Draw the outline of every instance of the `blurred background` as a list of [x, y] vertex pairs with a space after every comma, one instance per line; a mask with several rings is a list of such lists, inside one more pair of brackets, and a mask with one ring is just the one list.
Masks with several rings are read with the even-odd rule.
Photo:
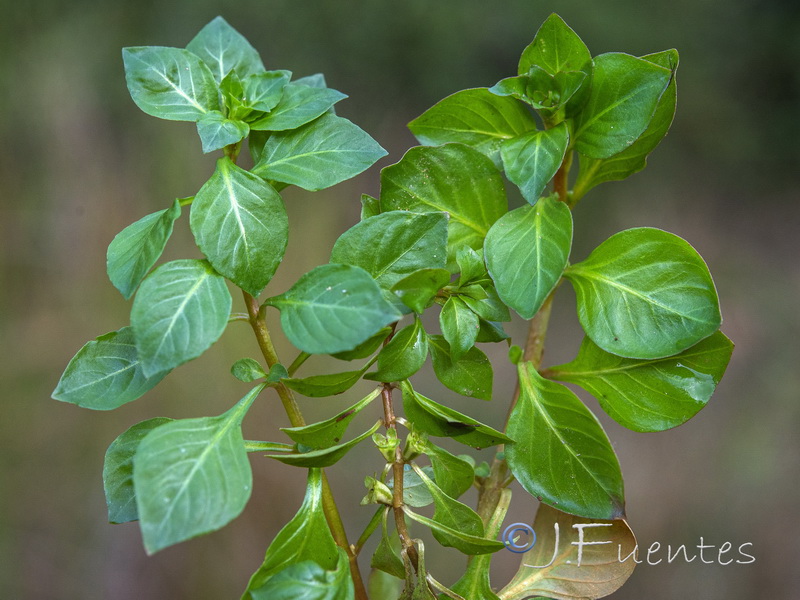
[[[728, 371], [713, 400], [694, 420], [676, 430], [655, 434], [632, 434], [600, 415], [620, 457], [626, 481], [629, 519], [641, 545], [751, 543], [755, 564], [726, 566], [679, 563], [640, 566], [616, 599], [792, 600], [800, 587], [799, 473], [798, 262], [800, 123], [800, 4], [787, 0], [553, 1], [402, 0], [397, 2], [305, 0], [175, 0], [170, 1], [0, 0], [0, 332], [2, 336], [0, 434], [0, 597], [19, 600], [237, 598], [271, 539], [301, 504], [305, 473], [253, 455], [256, 487], [245, 513], [223, 530], [146, 558], [136, 524], [107, 525], [101, 477], [104, 450], [126, 427], [152, 416], [189, 417], [220, 414], [249, 389], [229, 376], [228, 366], [241, 356], [258, 356], [247, 325], [233, 323], [221, 341], [202, 357], [173, 372], [149, 395], [110, 413], [92, 412], [49, 399], [65, 364], [86, 341], [127, 324], [129, 307], [105, 277], [105, 250], [114, 235], [131, 222], [197, 190], [213, 170], [214, 156], [202, 156], [193, 124], [159, 121], [140, 112], [127, 95], [119, 50], [130, 45], [184, 46], [204, 24], [219, 13], [251, 40], [269, 68], [290, 69], [298, 76], [323, 71], [330, 85], [350, 95], [336, 110], [369, 131], [391, 154], [376, 167], [348, 183], [314, 194], [289, 189], [285, 195], [292, 226], [288, 255], [270, 289], [281, 293], [303, 272], [325, 261], [335, 238], [358, 219], [360, 192], [378, 194], [379, 167], [396, 162], [414, 141], [404, 125], [441, 98], [465, 87], [489, 86], [515, 72], [517, 58], [549, 12], [558, 11], [596, 54], [610, 50], [644, 54], [676, 46], [681, 55], [678, 113], [670, 135], [652, 155], [649, 168], [624, 182], [603, 184], [576, 209], [576, 261], [611, 234], [627, 227], [649, 225], [673, 231], [690, 241], [708, 262], [721, 295], [725, 333], [738, 344]], [[360, 505], [363, 477], [380, 468], [380, 456], [364, 446], [329, 471], [352, 540], [357, 537], [372, 513]], [[420, 389], [499, 428], [514, 384], [501, 346], [491, 349], [496, 366], [495, 401], [490, 404], [454, 397], [423, 372]], [[570, 288], [562, 286], [551, 326], [546, 364], [570, 360], [581, 342]], [[247, 419], [245, 437], [284, 441], [276, 427], [286, 425], [278, 400], [266, 393]], [[451, 584], [462, 564], [458, 554], [429, 543], [429, 567], [438, 579]], [[334, 399], [300, 399], [308, 419], [328, 416], [359, 397], [363, 388]], [[164, 258], [197, 257], [184, 215]], [[518, 557], [502, 550], [494, 561], [494, 583], [501, 586], [516, 569]], [[533, 519], [536, 504], [518, 489], [508, 521]], [[343, 366], [319, 361], [306, 372]], [[509, 328], [518, 342], [524, 334], [520, 321]], [[288, 361], [294, 353], [279, 339], [279, 351]], [[369, 413], [352, 430], [375, 420]]]

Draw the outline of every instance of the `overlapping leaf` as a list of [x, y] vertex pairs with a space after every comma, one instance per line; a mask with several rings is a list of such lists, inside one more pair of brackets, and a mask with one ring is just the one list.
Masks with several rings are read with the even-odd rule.
[[234, 71], [238, 76], [243, 78], [248, 75], [263, 72], [264, 67], [258, 53], [245, 38], [222, 18], [218, 16], [202, 28], [198, 34], [187, 44], [187, 50], [203, 60], [210, 69], [217, 82], [221, 82], [229, 72]]
[[546, 131], [534, 131], [521, 136], [504, 141], [501, 147], [502, 160], [507, 177], [520, 188], [523, 196], [530, 204], [535, 204], [547, 184], [557, 172], [563, 161], [569, 141], [567, 124], [563, 123]]

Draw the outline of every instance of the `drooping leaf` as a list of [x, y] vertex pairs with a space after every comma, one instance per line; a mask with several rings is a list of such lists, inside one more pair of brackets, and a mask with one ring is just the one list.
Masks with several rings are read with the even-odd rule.
[[609, 441], [598, 420], [569, 389], [557, 383], [543, 379], [529, 362], [521, 362], [518, 366], [521, 393], [509, 419], [507, 433], [515, 441], [505, 447], [505, 457], [512, 472], [525, 490], [542, 501], [570, 513], [596, 519], [617, 519], [624, 516], [624, 502], [623, 481], [618, 461]]
[[594, 250], [585, 261], [570, 266], [564, 274], [572, 282], [577, 294], [579, 319], [588, 336], [599, 346], [608, 352], [630, 358], [661, 358], [679, 353], [707, 337], [719, 328], [721, 320], [716, 290], [707, 266], [694, 248], [678, 236], [655, 228], [634, 228], [613, 235]]
[[127, 85], [132, 98], [139, 108], [149, 115], [168, 120], [189, 121], [196, 121], [209, 111], [219, 109], [219, 102], [217, 86], [211, 71], [195, 54], [183, 49], [164, 47], [147, 46], [123, 48], [123, 58]]
[[498, 294], [504, 303], [526, 319], [532, 318], [541, 307], [547, 297], [559, 281], [567, 265], [571, 248], [573, 226], [571, 213], [567, 205], [552, 197], [540, 199], [534, 206], [524, 206], [509, 212], [495, 223], [486, 238], [485, 247], [486, 262]]
[[156, 385], [165, 377], [169, 370], [157, 371], [148, 376], [144, 372], [134, 341], [133, 330], [129, 327], [125, 327], [120, 330], [103, 335], [83, 346], [68, 364], [52, 395], [54, 399], [95, 410], [111, 410], [137, 399]]
[[[437, 540], [444, 545], [456, 548], [465, 554], [474, 555], [493, 553], [505, 547], [501, 542], [474, 535], [468, 533], [457, 523], [452, 526], [424, 516], [404, 507], [405, 514], [413, 520], [430, 528]], [[440, 541], [445, 539], [447, 543]]]
[[579, 385], [597, 398], [604, 410], [621, 425], [633, 430], [642, 432], [666, 430], [686, 422], [705, 406], [723, 375], [733, 350], [733, 343], [719, 331], [677, 355], [660, 359], [640, 360], [623, 358], [603, 351], [587, 337], [583, 342], [577, 357], [571, 362], [547, 370], [552, 378]]
[[303, 378], [287, 378], [283, 380], [283, 384], [287, 387], [307, 397], [327, 397], [340, 394], [348, 390], [356, 384], [362, 377], [371, 364], [368, 364], [360, 370], [329, 374], [323, 374], [313, 375]]
[[221, 82], [229, 72], [234, 71], [238, 76], [243, 78], [248, 75], [265, 71], [258, 53], [245, 38], [225, 21], [222, 17], [218, 16], [202, 28], [200, 32], [187, 45], [187, 50], [201, 59], [210, 69], [217, 82]]
[[400, 579], [405, 579], [405, 570], [401, 559], [396, 548], [399, 544], [399, 537], [395, 532], [391, 537], [388, 532], [387, 519], [390, 509], [386, 507], [382, 516], [382, 532], [381, 539], [372, 557], [370, 566], [374, 569], [376, 569]]
[[142, 283], [134, 301], [131, 313], [131, 325], [142, 370], [145, 376], [169, 370], [199, 356], [219, 338], [227, 324], [232, 302], [230, 294], [222, 277], [216, 273], [208, 262], [197, 260], [177, 260], [162, 265], [149, 275]]
[[132, 296], [139, 284], [161, 255], [172, 232], [174, 223], [181, 214], [180, 202], [176, 199], [170, 208], [146, 216], [127, 227], [117, 235], [108, 247], [107, 258], [107, 272], [112, 284], [128, 299]]
[[429, 336], [429, 344], [434, 372], [441, 383], [450, 389], [460, 394], [485, 400], [491, 400], [492, 392], [493, 372], [491, 364], [486, 356], [481, 350], [474, 346], [457, 360], [452, 357], [449, 343], [441, 336]]
[[221, 149], [229, 145], [235, 144], [245, 138], [249, 132], [249, 126], [243, 121], [228, 118], [217, 110], [211, 110], [203, 115], [197, 122], [197, 130], [202, 143], [203, 153], [209, 153]]
[[103, 481], [108, 513], [108, 519], [110, 523], [123, 523], [138, 520], [138, 514], [133, 479], [133, 459], [143, 438], [155, 428], [173, 421], [168, 418], [158, 417], [144, 421], [133, 426], [116, 438], [106, 451], [103, 470]]
[[454, 142], [466, 144], [485, 154], [499, 165], [499, 150], [501, 142], [521, 135], [536, 128], [536, 123], [531, 113], [522, 105], [513, 99], [497, 96], [485, 88], [476, 88], [459, 91], [445, 98], [409, 123], [408, 127], [421, 144], [434, 146]]
[[377, 431], [382, 424], [382, 421], [377, 421], [373, 427], [355, 438], [347, 442], [328, 447], [295, 454], [289, 454], [267, 455], [271, 458], [292, 466], [307, 468], [324, 468], [333, 465], [346, 455], [351, 449]]
[[450, 273], [445, 269], [421, 269], [398, 281], [392, 286], [392, 290], [401, 300], [408, 307], [420, 314], [428, 307], [440, 289], [450, 282]]
[[445, 437], [450, 437], [462, 443], [479, 449], [510, 442], [511, 438], [496, 430], [464, 414], [436, 402], [415, 391], [408, 382], [404, 380], [401, 384], [404, 411], [407, 419], [413, 423], [417, 428], [432, 436]]
[[242, 81], [244, 97], [243, 102], [249, 109], [265, 112], [270, 112], [277, 106], [283, 95], [284, 90], [292, 75], [290, 71], [282, 70], [276, 70], [251, 75]]
[[539, 67], [552, 75], [562, 72], [577, 71], [584, 71], [591, 62], [591, 55], [587, 47], [580, 38], [565, 22], [558, 14], [551, 14], [541, 26], [531, 44], [523, 51], [519, 63], [518, 71], [519, 75], [527, 75], [532, 67]]
[[278, 104], [266, 115], [250, 122], [250, 129], [260, 131], [284, 131], [296, 129], [312, 121], [329, 111], [334, 104], [346, 98], [346, 95], [334, 89], [313, 87], [301, 84], [299, 80], [285, 85], [282, 96]]
[[243, 358], [238, 360], [232, 365], [231, 370], [232, 375], [239, 380], [248, 383], [261, 378], [266, 378], [267, 374], [259, 362], [251, 358]]
[[451, 296], [445, 303], [441, 310], [439, 320], [443, 336], [449, 346], [451, 358], [455, 365], [463, 358], [474, 345], [479, 331], [479, 318], [459, 296]]
[[436, 483], [446, 495], [456, 499], [472, 487], [475, 475], [473, 466], [467, 461], [432, 443], [428, 443], [425, 452], [430, 459], [434, 474]]
[[362, 220], [339, 237], [332, 250], [330, 262], [353, 265], [363, 268], [383, 287], [388, 289], [405, 277], [423, 268], [444, 268], [446, 264], [447, 240], [447, 215], [443, 213], [416, 214], [405, 211], [390, 211]]
[[250, 579], [247, 589], [242, 596], [242, 600], [253, 600], [252, 592], [264, 586], [270, 578], [290, 565], [309, 560], [316, 563], [325, 570], [335, 570], [339, 561], [339, 553], [326, 521], [322, 505], [322, 471], [310, 468], [305, 498], [297, 514], [281, 529], [268, 548], [263, 563]]
[[502, 160], [508, 179], [519, 187], [524, 198], [531, 204], [535, 204], [547, 184], [557, 172], [564, 158], [569, 140], [568, 128], [565, 122], [545, 131], [536, 131], [504, 141], [501, 147]]
[[533, 527], [537, 534], [537, 543], [523, 555], [520, 568], [511, 582], [498, 593], [501, 600], [522, 600], [530, 597], [543, 595], [552, 600], [594, 600], [608, 596], [620, 588], [632, 574], [636, 564], [631, 556], [636, 546], [636, 540], [625, 520], [603, 521], [596, 519], [589, 520], [559, 511], [542, 503], [539, 508]]
[[671, 71], [646, 60], [621, 53], [606, 53], [595, 58], [592, 84], [586, 104], [576, 117], [573, 139], [578, 152], [591, 158], [608, 158], [628, 148], [644, 133], [652, 119], [657, 105], [672, 77]]
[[240, 514], [249, 499], [252, 485], [252, 475], [241, 431], [241, 422], [253, 401], [263, 388], [263, 383], [252, 390], [235, 406], [219, 417], [176, 420], [159, 426], [144, 437], [133, 459], [133, 477], [141, 529], [146, 550], [150, 554], [182, 541], [219, 529]]
[[217, 160], [216, 171], [198, 192], [192, 205], [190, 220], [191, 227], [198, 245], [217, 271], [254, 296], [258, 296], [271, 279], [283, 257], [288, 240], [288, 220], [281, 197], [273, 188], [258, 177], [234, 164], [227, 156]]
[[382, 350], [378, 357], [378, 371], [366, 374], [366, 378], [377, 381], [392, 382], [406, 379], [416, 373], [423, 366], [428, 354], [428, 338], [420, 319], [415, 319], [414, 323], [400, 330]]
[[288, 566], [270, 578], [263, 587], [251, 591], [251, 595], [254, 600], [336, 600], [352, 600], [354, 596], [354, 586], [350, 573], [349, 561], [344, 550], [339, 549], [339, 560], [335, 570], [326, 570], [314, 561], [303, 561]]
[[438, 147], [418, 147], [410, 149], [399, 162], [381, 170], [381, 206], [383, 211], [406, 210], [414, 212], [447, 212], [451, 215], [448, 224], [448, 261], [454, 262], [457, 249], [465, 245], [478, 249], [482, 247], [484, 237], [493, 223], [507, 211], [507, 203], [502, 178], [490, 159], [473, 148], [460, 144], [448, 144]]
[[328, 114], [291, 131], [273, 133], [266, 142], [259, 162], [253, 169], [254, 173], [264, 178], [298, 186], [310, 191], [323, 189], [355, 176], [368, 168], [388, 153], [364, 131], [346, 119]]
[[352, 350], [386, 325], [399, 319], [401, 315], [385, 300], [375, 280], [361, 268], [347, 265], [328, 264], [317, 267], [304, 275], [284, 294], [271, 298], [265, 302], [281, 310], [281, 325], [289, 340], [299, 349], [314, 354], [334, 353]]
[[280, 428], [295, 442], [313, 448], [326, 448], [339, 443], [345, 431], [354, 417], [380, 395], [380, 389], [378, 388], [353, 405], [333, 417], [320, 422], [298, 427]]

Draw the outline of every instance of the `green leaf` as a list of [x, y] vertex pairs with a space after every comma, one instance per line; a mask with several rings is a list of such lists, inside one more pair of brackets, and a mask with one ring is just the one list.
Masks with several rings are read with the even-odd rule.
[[123, 48], [123, 58], [127, 84], [131, 97], [140, 109], [149, 115], [168, 120], [189, 121], [196, 121], [209, 111], [220, 109], [217, 85], [210, 70], [198, 57], [187, 50], [175, 48], [148, 46]]
[[238, 360], [232, 365], [231, 370], [232, 375], [239, 380], [248, 383], [262, 378], [266, 378], [267, 374], [259, 362], [251, 358], [243, 358]]
[[384, 211], [395, 210], [407, 210], [413, 212], [447, 212], [451, 215], [448, 224], [448, 261], [453, 263], [458, 249], [466, 245], [476, 250], [482, 247], [484, 238], [492, 224], [508, 210], [502, 177], [490, 160], [478, 151], [461, 144], [448, 144], [440, 147], [418, 147], [410, 149], [397, 164], [384, 168], [381, 173], [381, 206]]
[[489, 321], [506, 322], [511, 321], [510, 313], [507, 307], [500, 299], [493, 285], [484, 284], [480, 285], [488, 297], [484, 299], [478, 300], [466, 294], [460, 296], [470, 309], [478, 315], [482, 319]]
[[571, 212], [565, 204], [552, 197], [540, 199], [534, 206], [524, 206], [509, 212], [496, 222], [486, 237], [485, 254], [487, 266], [498, 293], [503, 302], [525, 319], [530, 319], [538, 312], [547, 297], [558, 283], [567, 265], [571, 248], [573, 228]]
[[439, 446], [429, 443], [425, 452], [430, 459], [436, 483], [446, 495], [456, 499], [472, 487], [475, 477], [474, 468], [470, 462], [454, 455]]
[[501, 324], [483, 319], [481, 318], [479, 322], [479, 332], [475, 342], [482, 343], [498, 343], [510, 339], [510, 337], [503, 329]]
[[200, 32], [187, 44], [187, 50], [202, 59], [208, 66], [217, 82], [221, 82], [229, 72], [235, 71], [237, 75], [243, 78], [248, 75], [265, 71], [258, 53], [245, 38], [225, 21], [222, 17], [218, 16], [202, 28]]
[[143, 374], [149, 377], [157, 373], [169, 370], [199, 356], [219, 338], [225, 329], [231, 309], [232, 300], [224, 279], [216, 273], [207, 261], [187, 259], [169, 262], [159, 267], [144, 280], [134, 301], [131, 313], [131, 323]]
[[549, 377], [579, 385], [597, 398], [603, 409], [620, 424], [635, 431], [645, 432], [666, 430], [686, 422], [705, 406], [723, 375], [733, 352], [733, 343], [719, 331], [677, 355], [661, 359], [641, 360], [623, 358], [603, 351], [588, 338], [584, 339], [577, 357], [572, 362], [548, 369]]
[[361, 201], [362, 207], [360, 217], [361, 221], [365, 220], [371, 217], [378, 216], [381, 212], [380, 203], [378, 199], [366, 194], [361, 194]]
[[568, 129], [566, 123], [562, 123], [557, 126], [544, 131], [535, 131], [522, 136], [505, 141], [502, 145], [501, 153], [506, 174], [511, 182], [519, 187], [524, 198], [531, 204], [535, 204], [547, 184], [557, 172], [563, 161], [569, 141]]
[[182, 541], [219, 529], [240, 514], [249, 499], [252, 485], [252, 475], [241, 431], [241, 422], [253, 401], [263, 388], [263, 383], [252, 390], [235, 406], [219, 417], [176, 420], [155, 428], [142, 440], [133, 459], [134, 472], [133, 477], [140, 522], [145, 548], [151, 554]]
[[267, 140], [258, 164], [253, 168], [253, 172], [264, 178], [298, 186], [310, 191], [315, 191], [329, 187], [359, 174], [387, 154], [368, 134], [346, 119], [327, 114], [292, 131], [274, 133]]
[[591, 158], [608, 158], [628, 148], [644, 133], [652, 119], [657, 105], [672, 77], [671, 71], [648, 61], [621, 53], [608, 53], [596, 57], [591, 90], [585, 105], [576, 117], [573, 141], [578, 152]]
[[326, 570], [313, 561], [304, 561], [290, 565], [270, 578], [264, 586], [251, 592], [252, 598], [258, 600], [352, 600], [354, 592], [354, 586], [350, 573], [349, 561], [345, 552], [339, 549], [340, 558], [335, 570]]
[[384, 571], [374, 567], [369, 574], [367, 584], [367, 591], [369, 598], [384, 598], [388, 600], [397, 600], [402, 592], [403, 584], [403, 580], [394, 575], [390, 575]]
[[267, 549], [264, 562], [253, 575], [243, 596], [243, 600], [251, 600], [255, 597], [250, 593], [263, 587], [271, 577], [291, 565], [309, 560], [313, 561], [326, 570], [334, 570], [339, 562], [339, 552], [331, 534], [323, 511], [322, 498], [322, 472], [318, 469], [310, 469], [308, 475], [308, 480], [305, 498], [298, 512], [280, 531]]
[[169, 368], [146, 375], [135, 345], [133, 332], [130, 327], [125, 327], [120, 330], [103, 335], [83, 346], [68, 364], [52, 395], [54, 399], [94, 410], [111, 410], [137, 399], [158, 384], [169, 373]]
[[220, 111], [212, 110], [203, 115], [197, 122], [197, 127], [198, 133], [201, 139], [204, 153], [208, 153], [236, 143], [240, 141], [246, 137], [249, 131], [249, 126], [242, 121], [229, 119], [224, 116]]
[[333, 465], [346, 455], [351, 449], [377, 431], [382, 426], [382, 421], [378, 421], [372, 428], [350, 441], [325, 448], [313, 450], [296, 454], [290, 454], [268, 455], [268, 457], [292, 466], [307, 468], [324, 468]]
[[459, 91], [445, 98], [409, 123], [408, 127], [421, 144], [434, 146], [452, 142], [462, 143], [477, 149], [499, 164], [499, 150], [501, 142], [521, 135], [536, 128], [536, 123], [531, 112], [514, 99], [497, 96], [485, 88], [477, 88]]
[[302, 77], [295, 80], [293, 83], [297, 85], [301, 85], [314, 88], [327, 88], [327, 85], [325, 77], [323, 73], [317, 73], [311, 75]]
[[420, 314], [429, 306], [439, 290], [450, 282], [450, 273], [445, 269], [432, 269], [428, 268], [416, 271], [398, 281], [392, 286], [392, 290], [401, 300], [403, 304]]
[[352, 350], [333, 354], [331, 356], [340, 360], [351, 361], [365, 358], [371, 355], [377, 350], [392, 331], [392, 327], [384, 327], [374, 335]]
[[414, 512], [405, 507], [404, 512], [410, 518], [430, 528], [437, 540], [444, 545], [456, 548], [465, 554], [474, 555], [493, 553], [505, 547], [501, 542], [487, 539], [481, 536], [472, 535], [464, 531], [463, 525], [456, 523], [452, 525], [447, 525]]
[[108, 247], [107, 258], [107, 272], [112, 284], [128, 299], [132, 296], [139, 284], [161, 255], [173, 230], [174, 223], [181, 215], [180, 201], [176, 199], [170, 208], [150, 214], [130, 225], [117, 235]]
[[575, 184], [574, 195], [579, 198], [592, 188], [602, 182], [621, 180], [645, 168], [648, 156], [666, 135], [673, 121], [677, 99], [677, 87], [675, 75], [679, 60], [677, 50], [667, 51], [642, 57], [643, 59], [671, 70], [672, 78], [666, 90], [659, 100], [652, 119], [644, 132], [631, 146], [607, 159], [596, 159], [581, 157], [579, 177]]
[[526, 75], [532, 67], [540, 67], [552, 75], [562, 72], [577, 71], [586, 71], [591, 62], [591, 55], [587, 47], [576, 33], [556, 14], [551, 14], [538, 31], [533, 41], [523, 52], [519, 62], [518, 75]]
[[588, 336], [599, 346], [608, 352], [630, 358], [660, 358], [673, 355], [686, 349], [710, 335], [720, 327], [721, 319], [716, 290], [707, 266], [694, 248], [678, 236], [655, 228], [634, 228], [615, 234], [595, 249], [585, 261], [570, 266], [564, 273], [576, 289], [579, 319]]
[[[476, 251], [468, 247], [459, 248], [456, 254], [456, 261], [459, 271], [459, 276], [457, 286], [461, 287], [473, 282], [486, 278], [487, 273], [482, 250]], [[460, 290], [463, 294], [465, 290]]]
[[449, 346], [451, 359], [455, 365], [462, 359], [475, 344], [479, 328], [479, 317], [465, 303], [462, 299], [456, 296], [451, 296], [445, 303], [440, 313], [439, 321], [443, 336]]
[[191, 227], [198, 245], [217, 271], [254, 296], [258, 296], [271, 279], [283, 257], [288, 240], [288, 220], [281, 197], [273, 188], [258, 177], [237, 166], [227, 156], [217, 160], [216, 171], [198, 192], [192, 205], [190, 220]]
[[390, 211], [362, 220], [339, 237], [332, 250], [330, 262], [357, 266], [363, 268], [383, 287], [388, 289], [405, 277], [423, 268], [443, 268], [446, 264], [448, 216], [444, 213], [417, 214], [404, 211]]
[[597, 419], [570, 390], [559, 384], [543, 379], [529, 362], [521, 362], [518, 366], [520, 394], [509, 419], [507, 433], [515, 441], [505, 447], [505, 457], [513, 474], [525, 490], [542, 501], [567, 512], [589, 518], [606, 519], [624, 518], [624, 497], [622, 476], [617, 458], [606, 435]]
[[251, 75], [243, 80], [244, 103], [249, 109], [266, 112], [272, 111], [279, 103], [283, 95], [284, 90], [292, 75], [290, 71], [284, 70], [275, 70]]
[[294, 445], [276, 442], [256, 441], [245, 441], [245, 447], [248, 453], [255, 452], [294, 452]]
[[284, 131], [296, 129], [316, 119], [330, 110], [333, 105], [348, 97], [335, 89], [311, 87], [298, 82], [285, 84], [280, 102], [272, 109], [270, 113], [251, 122], [250, 126], [252, 130], [275, 131]]
[[106, 451], [103, 470], [103, 481], [108, 513], [108, 519], [110, 523], [123, 523], [138, 520], [138, 514], [133, 479], [133, 459], [143, 438], [155, 428], [173, 421], [169, 418], [157, 417], [134, 425], [116, 438]]
[[396, 533], [392, 537], [388, 533], [387, 518], [390, 509], [388, 507], [383, 511], [382, 524], [382, 534], [381, 539], [372, 557], [370, 567], [394, 576], [399, 579], [405, 579], [405, 570], [401, 559], [395, 547], [399, 544], [399, 539]]
[[317, 267], [304, 275], [284, 294], [271, 298], [265, 302], [281, 310], [281, 325], [289, 340], [299, 349], [314, 354], [334, 353], [352, 350], [386, 325], [395, 321], [401, 316], [384, 298], [375, 280], [361, 268], [347, 265], [328, 264]]
[[493, 373], [492, 366], [485, 354], [475, 346], [471, 348], [457, 360], [452, 357], [449, 343], [441, 336], [429, 336], [429, 344], [434, 372], [441, 383], [450, 389], [460, 394], [485, 400], [491, 400]]
[[445, 437], [450, 437], [462, 443], [479, 449], [511, 442], [511, 438], [496, 430], [464, 414], [436, 402], [416, 392], [407, 381], [401, 383], [403, 406], [406, 417], [415, 427], [432, 436]]
[[[433, 503], [433, 497], [424, 482], [414, 470], [409, 465], [405, 465], [403, 472], [403, 504], [414, 507], [422, 507], [427, 506]], [[427, 474], [429, 478], [435, 477], [431, 467], [423, 467], [423, 471]], [[386, 483], [390, 489], [394, 489], [393, 478]]]
[[400, 330], [383, 349], [378, 356], [378, 368], [376, 372], [368, 373], [365, 378], [376, 381], [391, 382], [407, 379], [421, 369], [428, 355], [428, 340], [427, 335], [420, 320], [415, 318], [414, 323]]
[[346, 391], [355, 385], [362, 377], [371, 364], [368, 364], [360, 370], [339, 373], [314, 375], [303, 378], [287, 378], [283, 380], [283, 384], [287, 387], [307, 397], [327, 397], [337, 395]]
[[313, 448], [326, 448], [339, 443], [345, 431], [354, 417], [380, 395], [380, 388], [378, 388], [353, 405], [333, 417], [320, 422], [298, 427], [280, 428], [295, 442]]

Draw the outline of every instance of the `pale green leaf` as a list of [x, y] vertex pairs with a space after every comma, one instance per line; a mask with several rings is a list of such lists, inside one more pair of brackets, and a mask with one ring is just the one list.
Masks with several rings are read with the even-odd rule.
[[271, 112], [279, 103], [283, 95], [284, 90], [292, 75], [290, 71], [282, 70], [275, 70], [251, 75], [242, 81], [244, 96], [242, 100], [243, 104], [254, 111]]
[[234, 71], [242, 78], [248, 75], [265, 71], [258, 53], [245, 38], [225, 21], [222, 17], [218, 16], [202, 28], [200, 32], [187, 44], [187, 50], [199, 57], [207, 64], [217, 82], [222, 81], [229, 72]]
[[298, 80], [285, 85], [280, 101], [269, 113], [250, 122], [251, 129], [261, 131], [285, 131], [298, 128], [314, 120], [327, 112], [338, 102], [348, 97], [346, 95], [336, 90], [324, 87], [320, 88], [302, 84]]
[[304, 561], [290, 565], [270, 578], [263, 587], [253, 590], [251, 594], [254, 600], [352, 600], [354, 596], [354, 586], [350, 573], [349, 559], [343, 549], [339, 549], [339, 559], [336, 569], [328, 571], [313, 561]]
[[249, 131], [248, 125], [241, 121], [226, 118], [220, 111], [212, 110], [203, 115], [197, 122], [197, 130], [202, 143], [203, 153], [209, 153], [239, 142], [246, 137]]
[[251, 382], [262, 378], [266, 378], [267, 374], [259, 362], [251, 358], [243, 358], [238, 360], [232, 365], [231, 370], [232, 375], [237, 379], [244, 382]]
[[295, 454], [289, 454], [267, 455], [271, 458], [292, 466], [307, 468], [323, 468], [328, 467], [336, 463], [358, 444], [369, 437], [379, 429], [384, 422], [378, 420], [373, 427], [350, 441], [328, 447]]

